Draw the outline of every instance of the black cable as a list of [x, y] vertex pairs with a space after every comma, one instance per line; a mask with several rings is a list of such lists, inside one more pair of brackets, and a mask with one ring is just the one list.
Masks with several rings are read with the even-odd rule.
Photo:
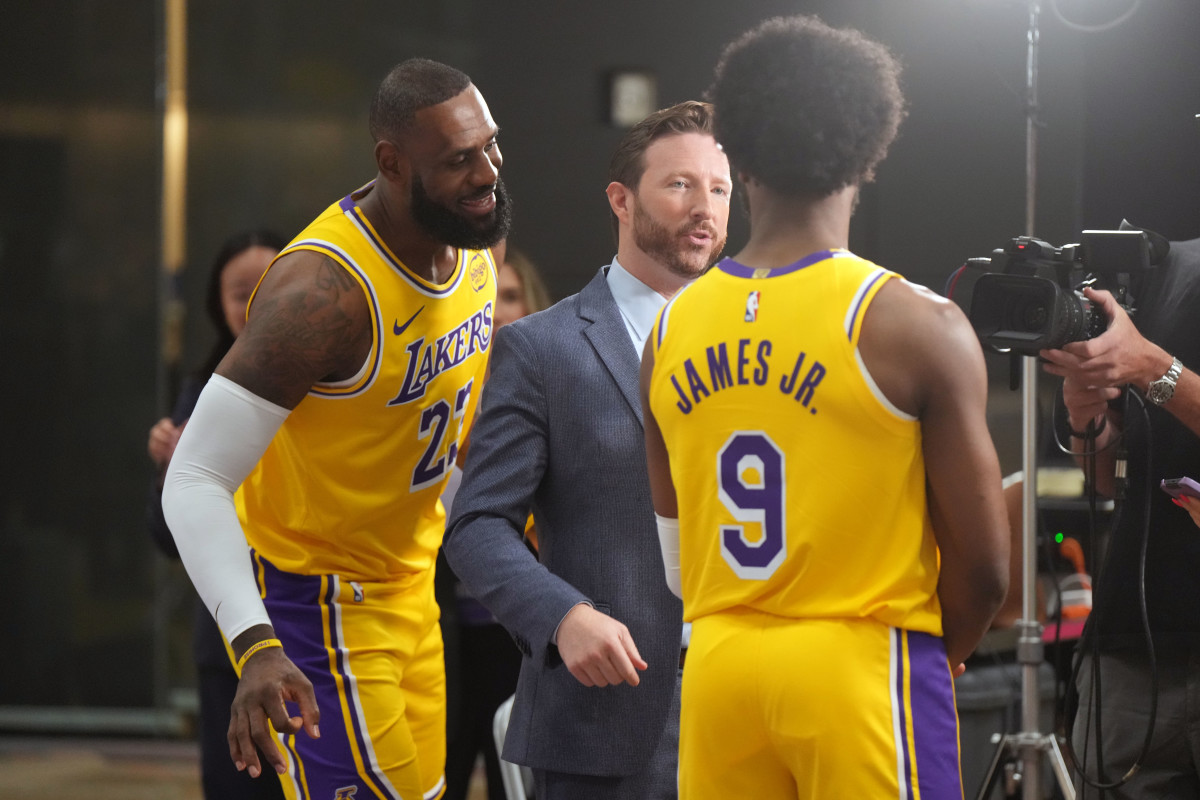
[[[1106, 781], [1103, 768], [1101, 715], [1102, 701], [1100, 690], [1100, 655], [1098, 647], [1094, 648], [1092, 661], [1093, 681], [1084, 738], [1084, 762], [1080, 762], [1073, 750], [1074, 714], [1068, 718], [1065, 746], [1066, 755], [1076, 767], [1081, 781], [1103, 792], [1120, 787], [1137, 774], [1149, 752], [1157, 716], [1158, 688], [1157, 665], [1145, 596], [1145, 571], [1148, 547], [1151, 498], [1151, 454], [1147, 448], [1143, 490], [1142, 533], [1139, 551], [1138, 590], [1139, 608], [1150, 670], [1151, 704], [1141, 751], [1126, 773], [1116, 781]], [[1093, 607], [1092, 614], [1085, 627], [1069, 688], [1075, 687], [1080, 666], [1089, 647], [1094, 645], [1098, 634], [1097, 608]], [[1097, 780], [1092, 780], [1086, 773], [1087, 745], [1093, 729], [1090, 722], [1093, 704], [1096, 712], [1096, 724]], [[1127, 389], [1125, 397], [1138, 401], [1146, 431], [1147, 441], [1151, 440], [1151, 423], [1145, 403], [1137, 393]], [[1095, 497], [1095, 452], [1083, 460], [1092, 477], [1090, 496], [1093, 505]], [[1085, 479], [1089, 472], [1085, 469]]]
[[[1102, 704], [1100, 700], [1102, 693], [1100, 659], [1097, 657], [1092, 660], [1092, 697], [1095, 698], [1096, 766], [1098, 776], [1105, 776], [1105, 770], [1103, 754], [1102, 721]], [[1096, 542], [1098, 538], [1095, 523], [1096, 489], [1097, 472], [1096, 457], [1086, 460], [1089, 469], [1084, 479], [1094, 488], [1089, 494], [1088, 508], [1089, 540], [1089, 548], [1092, 552], [1094, 570], [1098, 563], [1096, 559]], [[1117, 447], [1116, 461], [1119, 465], [1122, 461], [1123, 445]], [[1099, 800], [1104, 800], [1105, 789], [1098, 786], [1099, 790]], [[1123, 495], [1123, 490], [1119, 488], [1113, 493], [1119, 496]], [[1124, 471], [1118, 467], [1115, 471], [1120, 475]], [[1088, 429], [1092, 431], [1093, 425], [1089, 421]], [[1095, 429], [1094, 436], [1098, 435], [1101, 430]], [[1085, 769], [1081, 769], [1081, 776], [1085, 775]], [[1095, 605], [1093, 592], [1093, 611]]]
[[[1102, 729], [1101, 716], [1101, 705], [1098, 701], [1101, 676], [1098, 668], [1099, 660], [1093, 659], [1091, 692], [1088, 703], [1084, 738], [1083, 759], [1078, 771], [1082, 780], [1086, 774], [1089, 741], [1093, 730], [1097, 731], [1096, 742], [1097, 774], [1104, 774], [1102, 740], [1100, 734]], [[1094, 512], [1097, 496], [1097, 477], [1096, 452], [1084, 458], [1085, 487], [1089, 487], [1087, 493], [1089, 514], [1088, 518], [1089, 546], [1092, 557], [1092, 570], [1098, 574], [1095, 547], [1097, 536]], [[1096, 437], [1100, 431], [1089, 421], [1084, 440], [1086, 450], [1093, 450]], [[1081, 664], [1084, 640], [1081, 636], [1081, 654], [1072, 671], [1071, 684], [1076, 684], [1078, 670]], [[1068, 722], [1067, 731], [1068, 739], [1066, 745], [1070, 753], [1070, 741], [1073, 730], [1073, 719]], [[1092, 720], [1093, 707], [1095, 711], [1095, 726], [1093, 729]], [[1104, 789], [1100, 788], [1099, 799], [1103, 800]], [[1094, 599], [1091, 613], [1096, 613]]]
[[[1107, 423], [1102, 423], [1101, 428], [1093, 428], [1094, 423], [1089, 421], [1088, 428], [1091, 432], [1091, 438], [1084, 437], [1085, 449], [1081, 451], [1072, 450], [1069, 444], [1064, 444], [1059, 435], [1059, 425], [1063, 424], [1065, 428], [1070, 429], [1069, 423], [1062, 423], [1058, 418], [1057, 413], [1060, 402], [1056, 400], [1052, 413], [1051, 428], [1053, 432], [1055, 444], [1059, 451], [1067, 455], [1084, 459], [1085, 463], [1096, 456], [1109, 450], [1123, 442], [1123, 432], [1117, 435], [1110, 443], [1099, 449], [1093, 449], [1095, 444], [1095, 438], [1104, 428]], [[1094, 487], [1094, 464], [1093, 466], [1093, 479], [1092, 483], [1087, 483], [1087, 475], [1085, 471], [1085, 492], [1090, 498], [1095, 498], [1094, 488], [1088, 492], [1088, 487]], [[1057, 391], [1061, 398], [1061, 385]], [[1061, 404], [1065, 407], [1065, 400]]]

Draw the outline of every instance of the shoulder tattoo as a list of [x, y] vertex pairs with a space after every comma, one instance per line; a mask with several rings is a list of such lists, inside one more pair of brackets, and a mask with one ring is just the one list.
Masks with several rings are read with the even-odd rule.
[[314, 267], [300, 268], [294, 276], [282, 276], [264, 296], [256, 297], [247, 326], [220, 372], [267, 399], [289, 408], [294, 406], [316, 382], [348, 377], [358, 371], [370, 348], [371, 332], [367, 302], [362, 288], [343, 267], [327, 256]]

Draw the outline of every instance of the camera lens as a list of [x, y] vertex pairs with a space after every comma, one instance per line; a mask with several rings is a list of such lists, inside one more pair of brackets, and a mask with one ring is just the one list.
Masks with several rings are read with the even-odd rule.
[[1031, 303], [1024, 306], [1020, 311], [1020, 317], [1021, 323], [1018, 327], [1022, 330], [1031, 331], [1040, 331], [1044, 329], [1049, 315], [1046, 306], [1040, 303]]

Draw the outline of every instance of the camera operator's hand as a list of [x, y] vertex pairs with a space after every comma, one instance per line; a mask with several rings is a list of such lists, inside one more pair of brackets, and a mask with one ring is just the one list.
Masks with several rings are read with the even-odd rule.
[[1116, 387], [1090, 387], [1073, 375], [1067, 372], [1062, 388], [1063, 400], [1068, 413], [1068, 423], [1072, 430], [1083, 432], [1089, 422], [1094, 422], [1097, 430], [1101, 427], [1102, 420], [1108, 409], [1108, 403], [1121, 395], [1123, 389]]
[[1093, 339], [1068, 343], [1062, 349], [1041, 351], [1039, 355], [1047, 362], [1044, 367], [1047, 372], [1066, 378], [1079, 403], [1075, 409], [1067, 397], [1068, 385], [1064, 383], [1064, 394], [1073, 427], [1094, 418], [1104, 410], [1096, 406], [1089, 414], [1082, 394], [1085, 390], [1112, 389], [1117, 391], [1099, 393], [1107, 399], [1117, 396], [1120, 388], [1129, 383], [1144, 391], [1152, 381], [1162, 376], [1172, 364], [1172, 356], [1142, 336], [1124, 310], [1107, 290], [1084, 289], [1084, 295], [1098, 308], [1104, 312], [1109, 321], [1107, 331]]

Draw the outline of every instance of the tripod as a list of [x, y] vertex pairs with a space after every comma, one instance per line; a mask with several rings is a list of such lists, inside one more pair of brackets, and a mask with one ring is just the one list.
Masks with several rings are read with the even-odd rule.
[[[1039, 733], [1039, 702], [1038, 668], [1044, 662], [1044, 649], [1036, 611], [1037, 517], [1037, 361], [1026, 355], [1022, 359], [1022, 466], [1024, 473], [1022, 500], [1022, 617], [1018, 622], [1017, 660], [1021, 667], [1021, 730], [1014, 734], [995, 734], [993, 740], [997, 746], [977, 798], [986, 800], [1000, 775], [999, 769], [1006, 756], [1017, 756], [1015, 767], [1008, 777], [1020, 785], [1024, 800], [1038, 800], [1041, 787], [1041, 758], [1047, 755], [1065, 800], [1075, 800], [1075, 791], [1055, 735]], [[1037, 51], [1039, 36], [1040, 1], [1028, 0], [1029, 24], [1027, 36], [1026, 179], [1026, 234], [1033, 236], [1036, 180]]]
[[1022, 390], [1023, 441], [1022, 542], [1022, 617], [1018, 622], [1017, 661], [1021, 668], [1021, 730], [1013, 734], [995, 734], [992, 739], [997, 746], [978, 795], [978, 800], [986, 800], [1001, 775], [1000, 766], [1007, 759], [1017, 756], [1015, 767], [1006, 777], [1021, 786], [1023, 800], [1039, 800], [1041, 787], [1041, 758], [1047, 756], [1065, 800], [1075, 800], [1075, 793], [1064, 758], [1054, 735], [1039, 733], [1039, 708], [1040, 698], [1038, 669], [1044, 660], [1041, 623], [1037, 622], [1036, 573], [1037, 507], [1036, 429], [1037, 415], [1036, 390], [1038, 369], [1035, 357], [1023, 357]]

